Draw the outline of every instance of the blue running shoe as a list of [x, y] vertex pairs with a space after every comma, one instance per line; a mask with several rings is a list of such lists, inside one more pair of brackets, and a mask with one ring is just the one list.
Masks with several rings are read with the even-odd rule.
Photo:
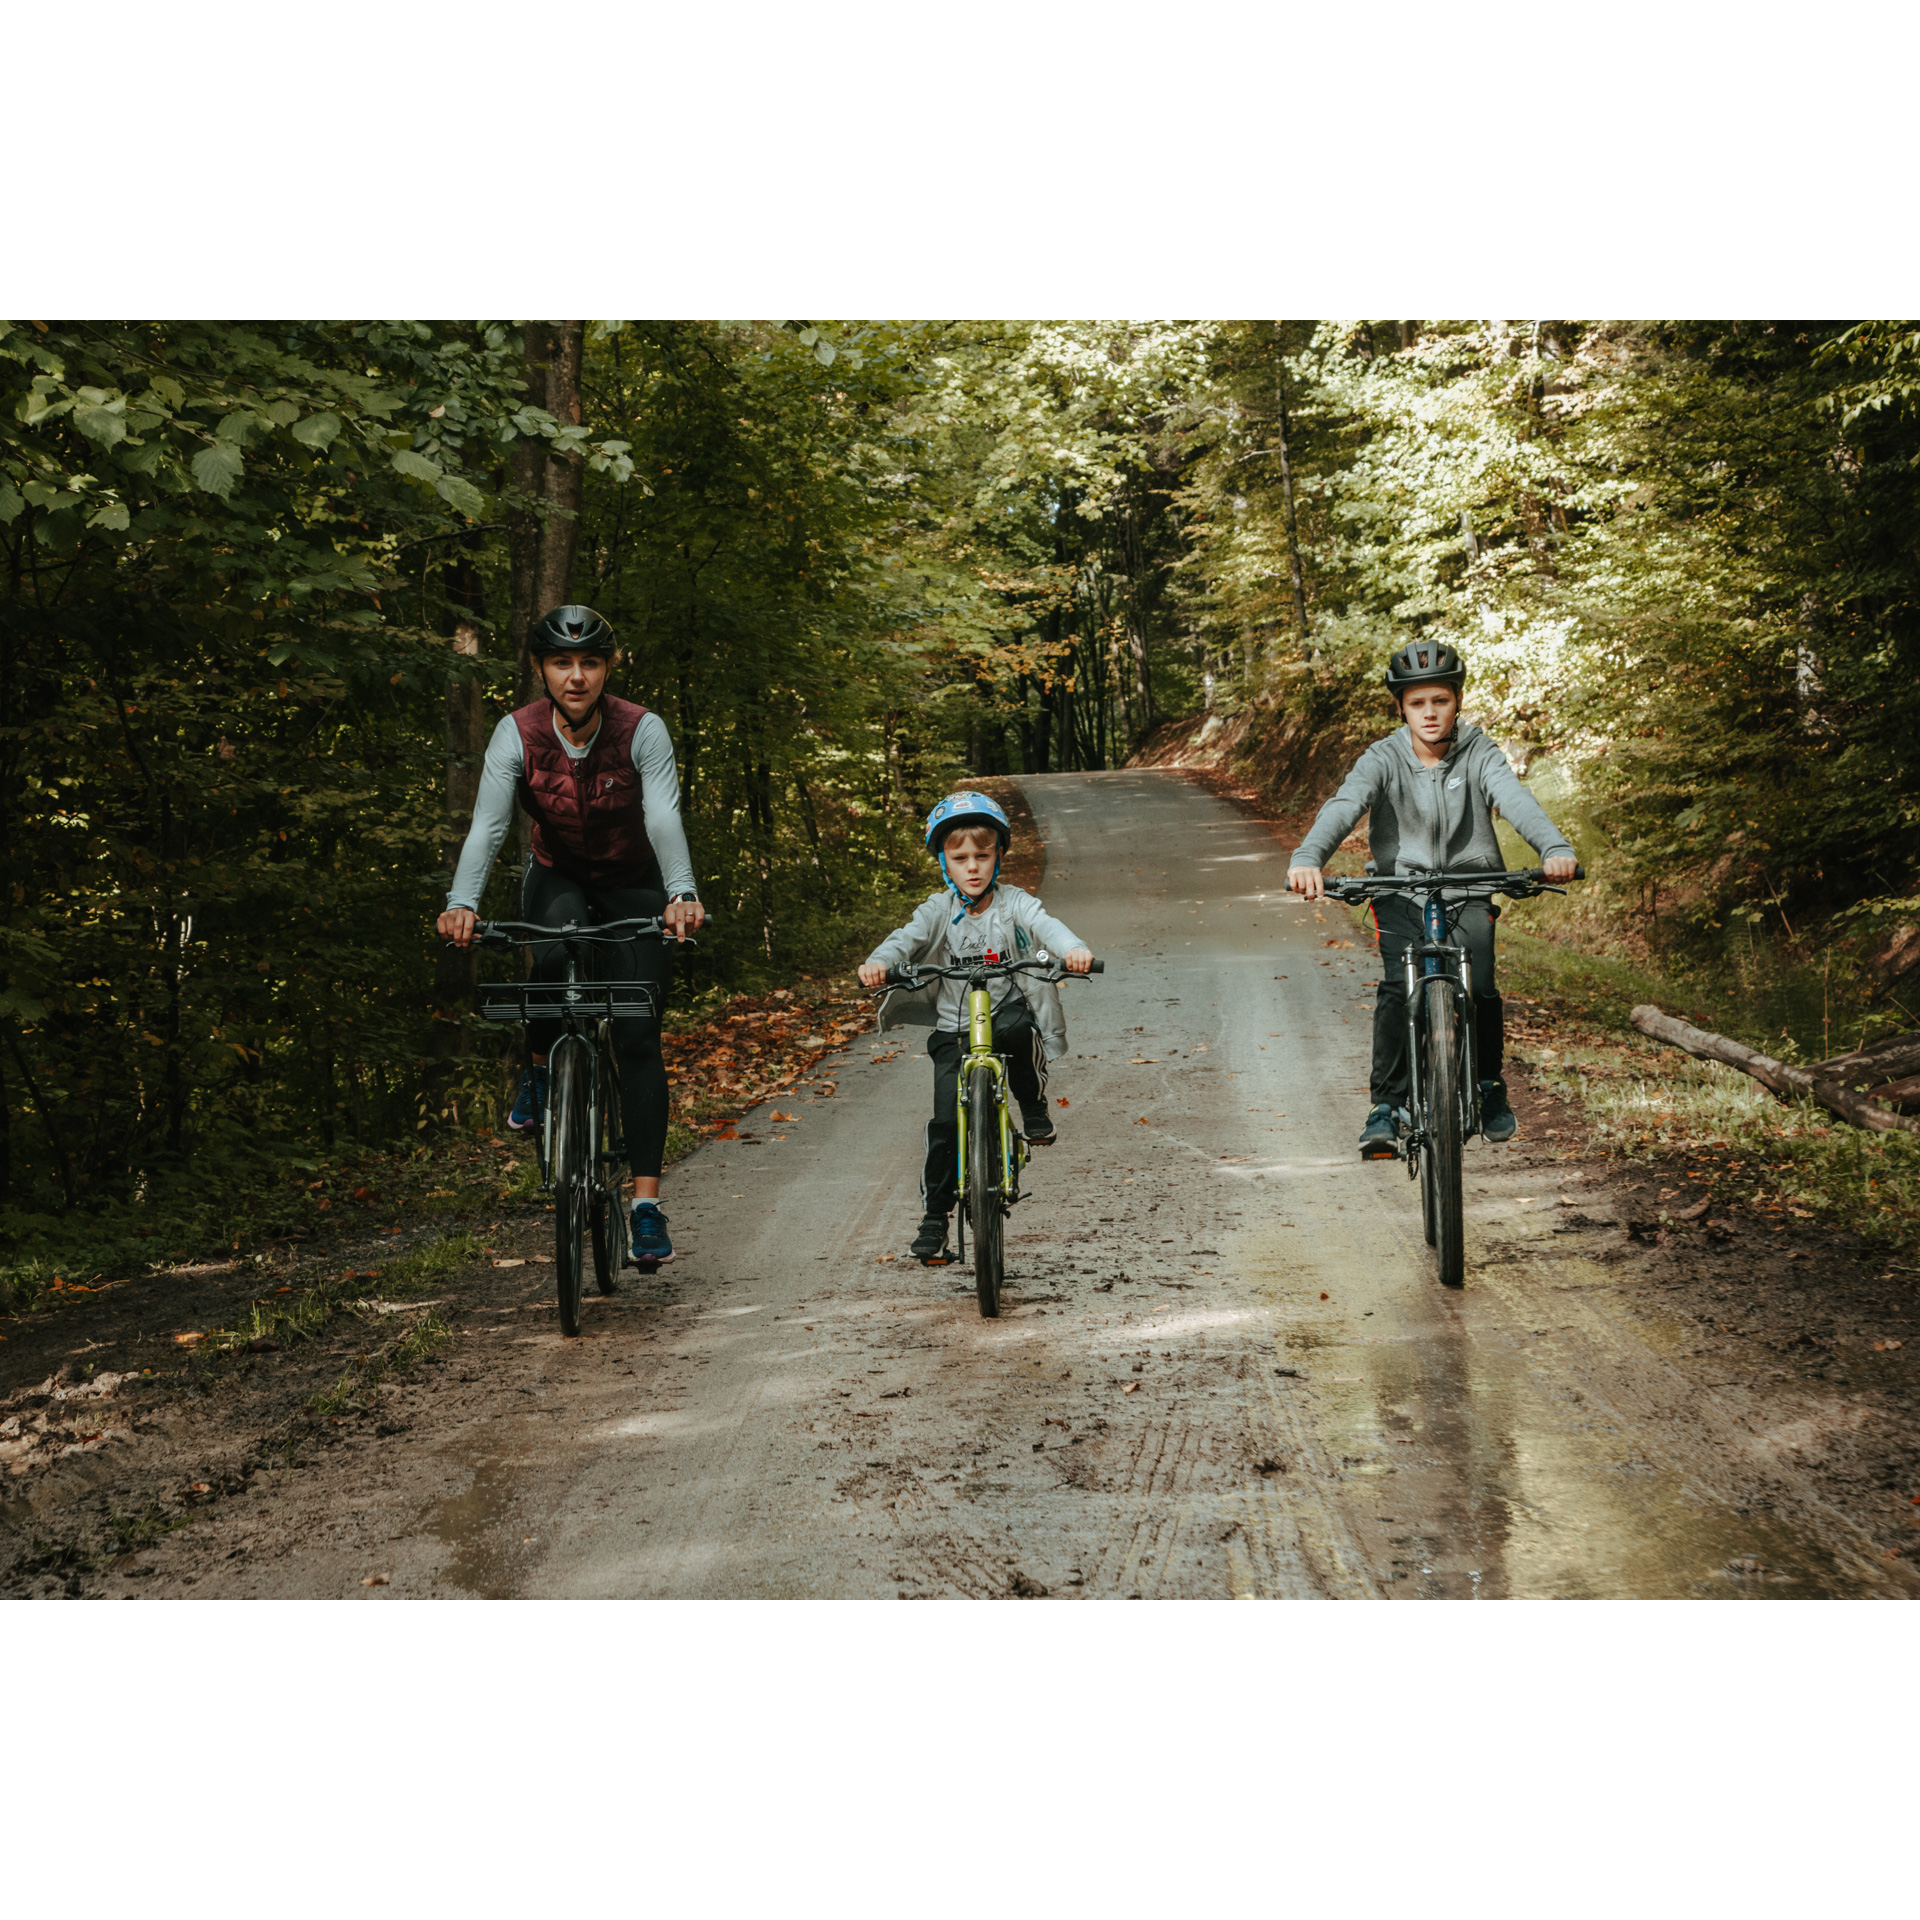
[[667, 1231], [667, 1218], [655, 1200], [641, 1199], [633, 1202], [630, 1220], [631, 1257], [636, 1264], [650, 1268], [674, 1259], [674, 1250]]
[[540, 1125], [547, 1089], [547, 1068], [543, 1065], [535, 1065], [524, 1071], [507, 1123], [509, 1130], [521, 1132], [533, 1131]]

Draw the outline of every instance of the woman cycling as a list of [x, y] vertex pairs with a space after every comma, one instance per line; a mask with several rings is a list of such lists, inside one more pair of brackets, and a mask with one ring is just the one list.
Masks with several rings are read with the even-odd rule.
[[[677, 772], [671, 740], [658, 714], [604, 692], [620, 658], [610, 626], [590, 608], [571, 604], [551, 611], [531, 629], [528, 649], [546, 693], [502, 719], [489, 742], [470, 828], [438, 926], [439, 934], [464, 948], [475, 939], [476, 911], [517, 800], [532, 818], [531, 852], [522, 874], [520, 919], [551, 928], [661, 915], [677, 941], [704, 923], [680, 815]], [[614, 1032], [633, 1191], [631, 1244], [634, 1258], [658, 1263], [674, 1257], [658, 1197], [668, 1118], [668, 1088], [657, 1013], [651, 1019], [616, 1021]], [[532, 1064], [522, 1081], [507, 1125], [518, 1132], [538, 1127], [545, 1096], [547, 1050], [562, 1032], [558, 1020], [531, 1023]], [[663, 1008], [671, 977], [671, 954], [665, 940], [635, 940], [608, 948], [607, 972], [657, 984], [657, 1007]], [[534, 979], [555, 982], [565, 979], [566, 949], [557, 942], [534, 948]]]

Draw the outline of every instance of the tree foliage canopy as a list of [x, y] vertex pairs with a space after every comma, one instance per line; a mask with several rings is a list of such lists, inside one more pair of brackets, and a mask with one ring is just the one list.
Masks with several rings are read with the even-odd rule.
[[[1914, 892], [1920, 338], [1914, 323], [1308, 322], [822, 322], [0, 324], [0, 845], [7, 863], [0, 986], [0, 1203], [17, 1242], [84, 1215], [134, 1238], [157, 1193], [204, 1189], [208, 1166], [278, 1168], [343, 1141], [376, 1142], [495, 1097], [504, 1063], [462, 1023], [465, 985], [430, 935], [486, 728], [526, 694], [518, 624], [544, 587], [596, 604], [624, 642], [623, 691], [663, 712], [677, 746], [697, 873], [717, 919], [689, 989], [829, 963], [922, 883], [917, 821], [957, 776], [1119, 765], [1157, 722], [1212, 707], [1254, 715], [1309, 776], [1386, 726], [1377, 680], [1384, 655], [1417, 633], [1442, 632], [1471, 658], [1470, 704], [1524, 764], [1555, 763], [1619, 898], [1706, 935], [1750, 910], [1797, 915]], [[512, 899], [505, 858], [489, 906]]]

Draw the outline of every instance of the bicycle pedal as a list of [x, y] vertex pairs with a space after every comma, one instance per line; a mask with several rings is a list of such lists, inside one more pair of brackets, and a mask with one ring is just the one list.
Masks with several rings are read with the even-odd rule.
[[928, 1268], [948, 1266], [955, 1263], [955, 1256], [950, 1249], [943, 1249], [940, 1254], [933, 1256], [922, 1256], [919, 1263]]
[[1364, 1161], [1381, 1160], [1397, 1160], [1402, 1157], [1400, 1149], [1393, 1145], [1386, 1145], [1360, 1149], [1360, 1156]]

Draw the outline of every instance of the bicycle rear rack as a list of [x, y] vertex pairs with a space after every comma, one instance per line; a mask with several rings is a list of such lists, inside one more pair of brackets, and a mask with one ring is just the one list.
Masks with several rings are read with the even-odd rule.
[[630, 982], [587, 982], [569, 986], [563, 983], [482, 983], [477, 990], [477, 1009], [485, 1019], [505, 1024], [539, 1020], [651, 1019], [657, 1016], [658, 988], [655, 982]]

